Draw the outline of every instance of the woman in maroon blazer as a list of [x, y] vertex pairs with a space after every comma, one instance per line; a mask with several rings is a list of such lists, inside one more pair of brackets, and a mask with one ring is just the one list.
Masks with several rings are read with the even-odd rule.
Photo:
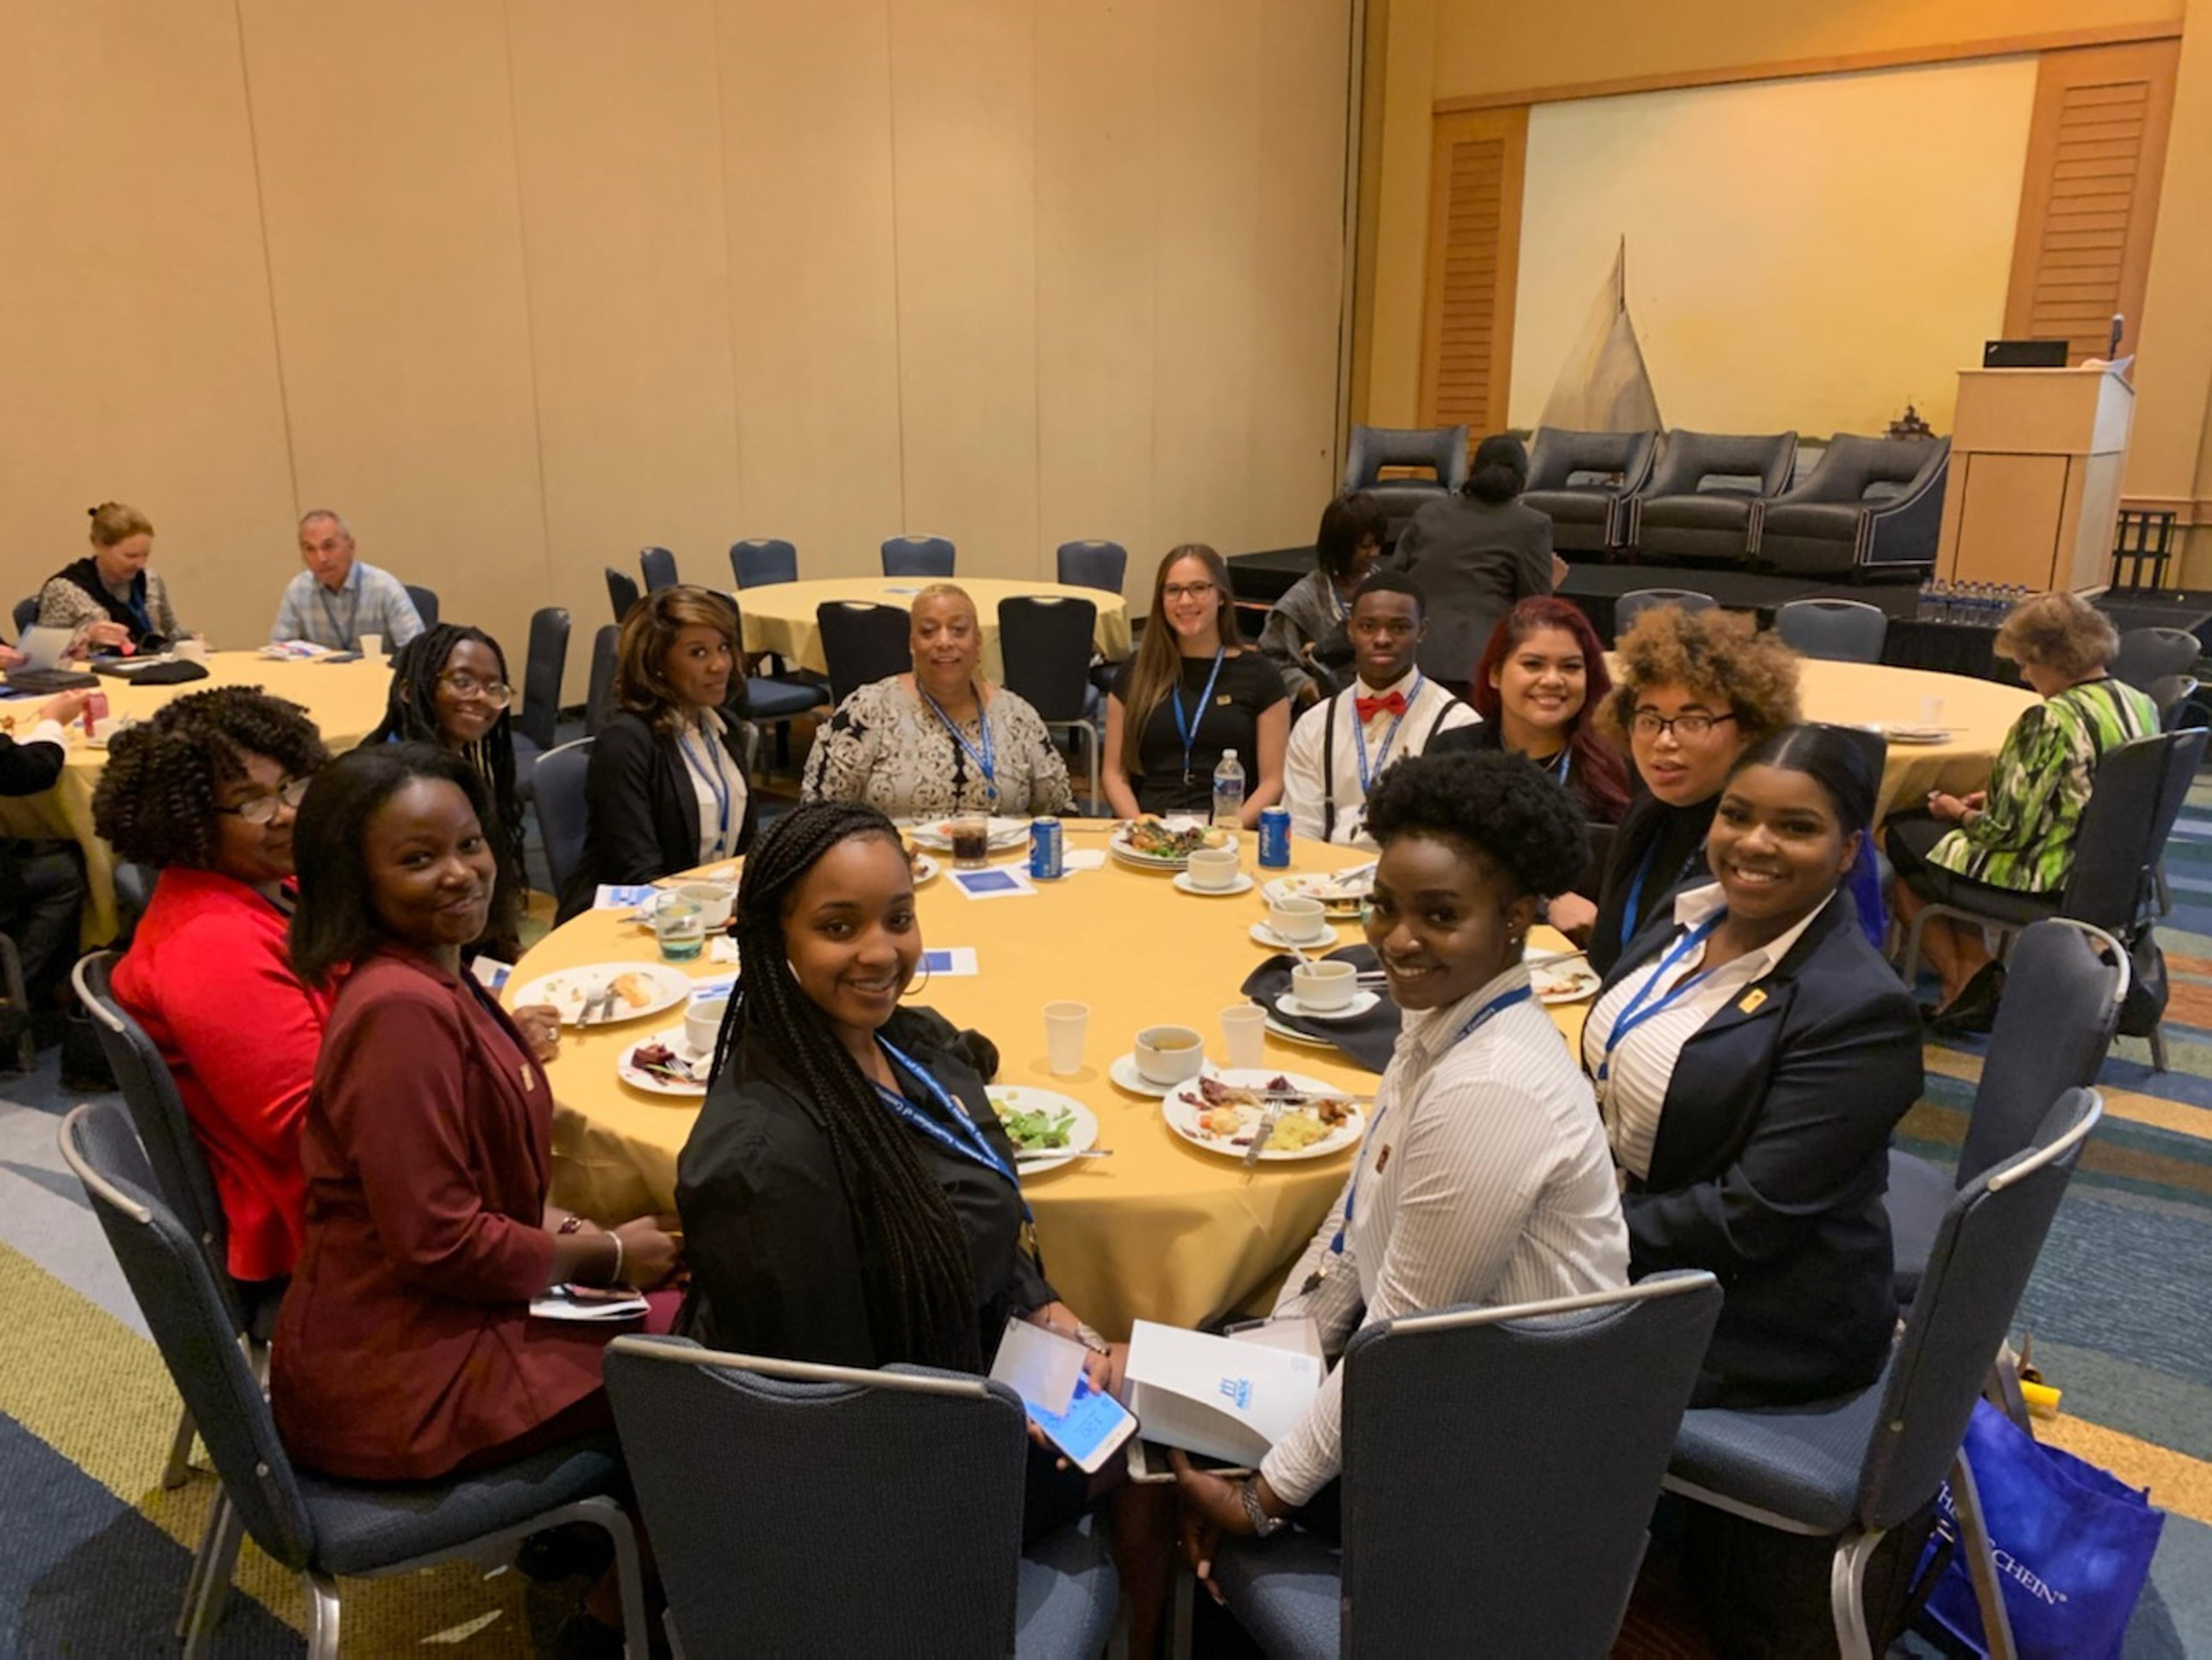
[[559, 1041], [551, 1010], [522, 1010], [528, 1036], [461, 969], [460, 949], [483, 930], [495, 877], [495, 856], [483, 833], [481, 786], [464, 760], [427, 744], [356, 749], [322, 771], [302, 805], [295, 838], [301, 893], [290, 937], [295, 969], [311, 985], [351, 964], [335, 1000], [302, 1129], [301, 1157], [308, 1185], [304, 1243], [272, 1346], [271, 1404], [285, 1444], [301, 1464], [342, 1478], [418, 1481], [503, 1462], [611, 1422], [599, 1383], [605, 1329], [532, 1319], [529, 1300], [555, 1283], [659, 1285], [676, 1268], [677, 1243], [658, 1219], [641, 1216], [607, 1231], [548, 1205], [551, 1097], [541, 1066]]

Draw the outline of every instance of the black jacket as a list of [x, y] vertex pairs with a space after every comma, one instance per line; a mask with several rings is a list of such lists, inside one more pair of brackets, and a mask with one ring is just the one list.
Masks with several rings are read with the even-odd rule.
[[[1889, 1137], [1923, 1087], [1922, 1040], [1916, 1006], [1895, 973], [1863, 937], [1848, 894], [1840, 891], [1773, 970], [1744, 991], [1685, 1043], [1670, 1081], [1645, 1180], [1623, 1195], [1634, 1278], [1673, 1268], [1709, 1268], [1722, 1281], [1725, 1299], [1698, 1391], [1698, 1404], [1747, 1404], [1812, 1400], [1861, 1388], [1876, 1377], [1888, 1352], [1895, 1318], [1891, 1240], [1885, 1201]], [[1671, 918], [1639, 933], [1607, 979], [1607, 988], [1660, 952], [1675, 934]]]
[[[562, 895], [559, 919], [563, 921], [591, 907], [599, 884], [640, 884], [691, 868], [701, 863], [698, 799], [676, 739], [656, 733], [643, 717], [619, 712], [606, 719], [593, 743], [586, 783], [588, 825], [583, 854]], [[755, 830], [755, 804], [749, 790], [735, 851], [748, 848]], [[742, 763], [735, 742], [739, 729], [725, 715], [725, 742]]]
[[20, 797], [40, 794], [52, 787], [58, 781], [65, 758], [65, 751], [59, 745], [46, 742], [18, 742], [14, 737], [0, 733], [0, 796]]
[[1521, 598], [1553, 593], [1553, 526], [1551, 518], [1516, 501], [1494, 504], [1462, 494], [1421, 507], [1384, 564], [1411, 577], [1421, 589], [1429, 628], [1417, 654], [1420, 669], [1431, 678], [1462, 685], [1468, 683], [1497, 623]]
[[[1668, 806], [1639, 789], [1626, 808], [1613, 835], [1596, 897], [1597, 914], [1589, 944], [1589, 961], [1601, 975], [1611, 975], [1628, 940], [1661, 920], [1672, 918], [1674, 897], [1685, 888], [1701, 886], [1712, 879], [1703, 850], [1718, 802], [1719, 794], [1686, 808]], [[1627, 914], [1630, 892], [1648, 855], [1650, 865], [1636, 897], [1634, 915]]]

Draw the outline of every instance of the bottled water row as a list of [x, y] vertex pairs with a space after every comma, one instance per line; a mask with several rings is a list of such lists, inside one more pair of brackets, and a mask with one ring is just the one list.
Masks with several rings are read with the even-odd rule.
[[1948, 583], [1931, 576], [1920, 586], [1917, 619], [1994, 629], [2000, 626], [2009, 611], [2034, 592], [2027, 586], [1989, 583]]

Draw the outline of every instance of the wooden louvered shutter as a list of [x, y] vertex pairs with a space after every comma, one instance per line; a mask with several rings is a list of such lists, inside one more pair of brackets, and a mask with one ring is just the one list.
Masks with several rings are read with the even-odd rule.
[[1468, 425], [1472, 441], [1505, 428], [1528, 112], [1523, 106], [1438, 115], [1434, 121], [1421, 404], [1425, 425]]
[[2124, 353], [2133, 350], [2142, 312], [2171, 110], [2179, 42], [2170, 41], [2048, 52], [2040, 61], [2005, 319], [2008, 338], [2068, 338], [2071, 362], [2106, 354], [2112, 314], [2123, 313], [2128, 321]]

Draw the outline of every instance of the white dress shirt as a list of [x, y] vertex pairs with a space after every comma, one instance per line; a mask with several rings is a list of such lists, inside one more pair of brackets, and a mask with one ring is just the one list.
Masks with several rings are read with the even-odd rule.
[[1598, 1091], [1601, 1110], [1614, 1160], [1625, 1174], [1644, 1179], [1671, 1079], [1684, 1044], [1746, 988], [1771, 972], [1832, 901], [1833, 894], [1785, 933], [1715, 970], [1660, 1012], [1639, 1021], [1607, 1057], [1606, 1045], [1629, 1002], [1648, 986], [1647, 1008], [1699, 970], [1708, 946], [1703, 940], [1670, 962], [1669, 953], [1686, 934], [1725, 909], [1725, 895], [1717, 881], [1679, 894], [1674, 907], [1676, 931], [1667, 947], [1624, 976], [1597, 1001], [1585, 1024], [1583, 1038], [1584, 1063], [1594, 1080], [1603, 1068], [1607, 1075]]
[[[1359, 1324], [1467, 1303], [1498, 1305], [1620, 1288], [1626, 1283], [1629, 1246], [1611, 1164], [1588, 1085], [1542, 1005], [1531, 998], [1500, 1011], [1462, 1042], [1453, 1042], [1466, 1022], [1495, 996], [1529, 985], [1527, 968], [1518, 964], [1449, 1008], [1407, 1014], [1353, 1175], [1287, 1280], [1273, 1317], [1316, 1319], [1326, 1352], [1337, 1355]], [[1293, 1505], [1308, 1500], [1341, 1470], [1341, 1365], [1331, 1371], [1302, 1424], [1270, 1450], [1261, 1466], [1271, 1488]], [[1348, 1197], [1356, 1197], [1351, 1226], [1342, 1225]]]
[[697, 724], [679, 731], [678, 747], [697, 802], [700, 822], [700, 863], [705, 863], [736, 854], [750, 793], [744, 774], [721, 737], [726, 724], [716, 711], [707, 710], [701, 713]]
[[[1283, 800], [1291, 813], [1294, 835], [1370, 848], [1376, 846], [1364, 830], [1367, 784], [1362, 782], [1358, 743], [1364, 739], [1370, 784], [1390, 762], [1420, 753], [1436, 733], [1480, 722], [1475, 710], [1415, 670], [1380, 690], [1359, 681], [1304, 712], [1293, 726], [1286, 751]], [[1356, 697], [1385, 697], [1395, 690], [1408, 702], [1403, 718], [1382, 711], [1361, 727], [1357, 719]], [[1325, 805], [1333, 800], [1336, 808], [1333, 829], [1328, 826]]]

